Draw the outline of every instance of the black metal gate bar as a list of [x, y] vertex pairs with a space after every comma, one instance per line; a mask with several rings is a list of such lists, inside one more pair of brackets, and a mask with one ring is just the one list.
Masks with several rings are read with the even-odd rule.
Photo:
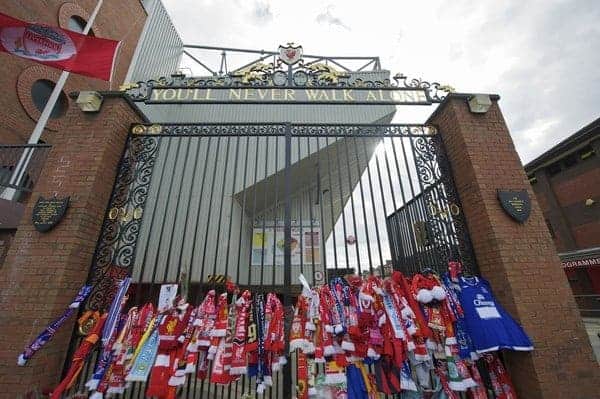
[[[379, 230], [379, 225], [377, 219], [377, 207], [375, 202], [371, 171], [370, 162], [367, 162], [366, 166], [368, 179], [368, 184], [370, 196], [371, 204], [373, 212], [373, 219], [375, 226], [375, 232], [380, 265], [383, 265], [383, 257], [380, 237]], [[366, 159], [370, 159], [367, 149], [365, 139], [364, 137], [361, 137], [362, 141], [362, 148]], [[356, 149], [358, 154], [358, 147], [357, 149]], [[362, 205], [365, 206], [365, 204]]]
[[[352, 188], [352, 169], [350, 168], [350, 164], [348, 146], [348, 138], [343, 138], [346, 157], [346, 169], [348, 172], [348, 185], [350, 189], [350, 200], [352, 215], [353, 234], [355, 239], [355, 243], [354, 243], [356, 251], [357, 267], [357, 273], [362, 276], [362, 267], [360, 257], [360, 253], [358, 241], [358, 231], [356, 221], [356, 216], [354, 198], [354, 191]], [[360, 182], [360, 172], [358, 175], [358, 179]]]
[[[309, 206], [310, 227], [311, 251], [311, 266], [312, 281], [314, 285], [315, 279], [315, 260], [314, 237], [314, 221], [312, 195], [313, 188], [311, 185], [308, 190], [308, 194]], [[311, 138], [306, 139], [307, 145], [307, 156], [310, 160], [311, 154], [311, 148], [310, 144]], [[298, 161], [300, 161], [301, 143], [302, 138], [298, 136], [298, 144], [299, 154]], [[302, 218], [300, 218], [300, 224], [303, 224]], [[321, 240], [322, 232], [319, 237], [319, 240]], [[317, 199], [319, 194], [317, 190]], [[321, 250], [323, 252], [322, 247]], [[319, 185], [316, 186], [319, 187]], [[304, 251], [301, 252], [304, 253]]]
[[[360, 161], [357, 144], [357, 138], [353, 136], [354, 150], [356, 156], [356, 160], [359, 178], [359, 185], [361, 198], [361, 202], [363, 213], [363, 220], [365, 228], [365, 233], [367, 245], [367, 249], [369, 262], [369, 273], [373, 275], [373, 266], [371, 248], [368, 244], [370, 242], [369, 237], [368, 218], [367, 220], [365, 201], [364, 191], [363, 187], [362, 178], [363, 173], [360, 169]], [[366, 162], [368, 166], [368, 159]]]
[[[292, 312], [291, 313], [292, 300], [290, 291], [291, 281], [291, 193], [291, 181], [290, 177], [291, 163], [291, 144], [292, 136], [289, 122], [285, 127], [285, 157], [284, 180], [285, 187], [284, 202], [285, 211], [284, 222], [284, 238], [285, 242], [284, 255], [284, 297], [283, 303], [285, 310], [285, 330], [288, 331], [291, 324], [291, 320]], [[292, 396], [291, 362], [289, 362], [283, 366], [284, 377], [283, 382], [283, 397], [287, 398]], [[277, 165], [276, 163], [275, 174], [277, 174]], [[286, 345], [286, 354], [288, 351], [288, 345]]]

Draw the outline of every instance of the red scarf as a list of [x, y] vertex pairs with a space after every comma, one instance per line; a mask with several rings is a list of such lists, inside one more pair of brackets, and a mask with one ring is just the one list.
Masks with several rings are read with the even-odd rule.
[[231, 363], [230, 374], [235, 375], [247, 374], [246, 357], [246, 339], [247, 333], [246, 329], [248, 318], [248, 311], [251, 301], [251, 291], [245, 290], [236, 302], [236, 313], [235, 334], [233, 338], [232, 349], [233, 354]]

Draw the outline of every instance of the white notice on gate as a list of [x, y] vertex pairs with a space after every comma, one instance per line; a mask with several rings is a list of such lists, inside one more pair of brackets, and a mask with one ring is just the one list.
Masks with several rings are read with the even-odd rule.
[[[260, 226], [253, 228], [251, 266], [283, 266], [285, 250], [284, 230], [284, 226], [275, 226], [266, 224], [265, 227]], [[291, 254], [291, 264], [295, 266], [303, 265], [320, 264], [321, 239], [319, 226], [311, 225], [310, 222], [304, 222], [303, 226], [291, 226], [291, 233], [290, 250]]]
[[161, 286], [158, 304], [158, 312], [162, 312], [174, 306], [174, 302], [177, 292], [178, 288], [178, 284], [162, 284]]

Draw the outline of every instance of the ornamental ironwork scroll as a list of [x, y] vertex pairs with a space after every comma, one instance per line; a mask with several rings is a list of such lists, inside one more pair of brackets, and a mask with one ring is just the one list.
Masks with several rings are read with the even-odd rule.
[[160, 138], [151, 136], [128, 137], [125, 151], [121, 159], [111, 198], [103, 223], [101, 234], [96, 248], [89, 279], [94, 288], [87, 303], [87, 308], [96, 310], [104, 309], [108, 306], [116, 288], [115, 281], [119, 280], [128, 275], [134, 262], [135, 250], [144, 208], [148, 195], [153, 169], [158, 153]]
[[301, 125], [291, 125], [291, 132], [292, 136], [312, 137], [377, 137], [381, 138], [388, 137], [414, 137], [431, 136], [436, 134], [436, 129], [434, 126], [410, 124], [388, 124], [384, 125], [372, 124], [303, 124]]
[[[132, 136], [178, 136], [182, 137], [191, 136], [213, 136], [217, 137], [238, 136], [284, 136], [286, 124], [278, 123], [264, 123], [248, 124], [221, 123], [215, 124], [138, 124], [132, 127]], [[414, 124], [290, 124], [291, 135], [297, 137], [419, 137], [433, 136], [438, 132], [434, 126]]]
[[[455, 91], [453, 87], [435, 82], [430, 82], [417, 78], [410, 78], [400, 73], [395, 75], [390, 79], [363, 79], [360, 74], [338, 69], [330, 63], [318, 60], [307, 62], [297, 56], [302, 54], [301, 47], [285, 47], [278, 60], [270, 63], [261, 60], [229, 73], [203, 77], [189, 77], [180, 73], [165, 77], [123, 85], [121, 89], [134, 101], [141, 101], [149, 103], [252, 103], [329, 104], [403, 104], [426, 105], [443, 101], [447, 94]], [[289, 59], [286, 51], [294, 51], [293, 62]]]
[[458, 195], [455, 187], [449, 162], [445, 152], [440, 134], [428, 137], [418, 137], [413, 140], [415, 164], [425, 203], [428, 233], [431, 237], [433, 248], [441, 263], [437, 267], [444, 271], [448, 261], [460, 260], [463, 265], [463, 270], [468, 273], [477, 273], [477, 268], [471, 242]]

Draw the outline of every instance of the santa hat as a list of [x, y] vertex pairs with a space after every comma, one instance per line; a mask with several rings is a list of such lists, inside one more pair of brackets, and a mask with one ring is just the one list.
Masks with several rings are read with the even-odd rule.
[[412, 292], [414, 293], [416, 300], [424, 304], [427, 304], [433, 301], [433, 300], [442, 301], [446, 298], [446, 294], [444, 290], [438, 283], [435, 279], [426, 277], [421, 274], [416, 274], [412, 280]]

